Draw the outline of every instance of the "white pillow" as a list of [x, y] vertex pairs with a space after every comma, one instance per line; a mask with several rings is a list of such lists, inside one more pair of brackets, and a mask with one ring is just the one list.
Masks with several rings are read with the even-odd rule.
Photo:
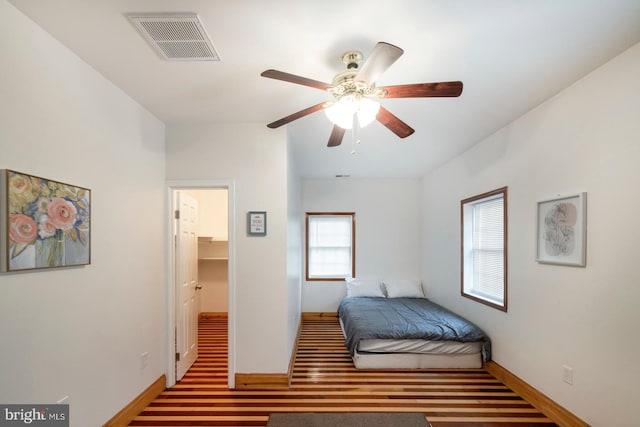
[[347, 297], [385, 297], [381, 285], [381, 281], [374, 279], [368, 279], [346, 278], [347, 290]]
[[384, 280], [383, 282], [388, 298], [395, 298], [406, 297], [409, 298], [425, 298], [421, 283], [420, 281], [416, 280], [396, 279], [391, 280]]

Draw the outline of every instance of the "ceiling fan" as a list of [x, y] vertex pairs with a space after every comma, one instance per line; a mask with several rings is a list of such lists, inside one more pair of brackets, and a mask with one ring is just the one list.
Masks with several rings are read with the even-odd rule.
[[343, 54], [342, 60], [347, 66], [347, 70], [336, 75], [330, 84], [272, 69], [264, 71], [261, 76], [293, 83], [327, 91], [334, 96], [335, 101], [323, 102], [307, 108], [268, 124], [268, 128], [276, 128], [323, 109], [334, 125], [328, 143], [330, 148], [341, 144], [346, 129], [365, 126], [375, 119], [402, 139], [415, 132], [411, 127], [376, 102], [375, 98], [454, 97], [458, 97], [462, 92], [463, 84], [459, 81], [432, 83], [423, 83], [376, 87], [375, 82], [379, 76], [391, 66], [404, 52], [401, 48], [385, 42], [378, 42], [366, 61], [360, 66], [364, 56], [358, 51], [350, 51]]

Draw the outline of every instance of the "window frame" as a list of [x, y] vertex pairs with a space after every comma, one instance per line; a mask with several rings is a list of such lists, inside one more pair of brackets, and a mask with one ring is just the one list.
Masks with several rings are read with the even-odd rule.
[[344, 281], [346, 277], [309, 277], [309, 218], [312, 216], [351, 216], [351, 277], [355, 277], [356, 265], [356, 233], [355, 212], [305, 212], [305, 280], [310, 282], [327, 281]]
[[[461, 200], [460, 205], [461, 237], [461, 295], [464, 297], [497, 309], [502, 311], [507, 312], [508, 302], [508, 234], [508, 213], [507, 209], [508, 193], [508, 187], [505, 186], [497, 189]], [[472, 205], [476, 205], [485, 200], [498, 197], [496, 196], [501, 196], [502, 200], [503, 216], [503, 244], [502, 248], [503, 252], [503, 298], [501, 303], [492, 299], [482, 297], [477, 293], [470, 293], [465, 287], [465, 267], [468, 263], [466, 255], [470, 249], [465, 246], [465, 242], [472, 231], [465, 229], [465, 224], [468, 224], [469, 219], [465, 217], [465, 207]]]

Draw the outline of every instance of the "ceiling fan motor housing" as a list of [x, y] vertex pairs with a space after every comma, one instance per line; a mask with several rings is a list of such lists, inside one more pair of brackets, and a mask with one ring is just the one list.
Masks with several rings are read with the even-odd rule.
[[343, 63], [347, 66], [347, 70], [337, 74], [332, 81], [333, 87], [327, 90], [339, 99], [347, 95], [354, 95], [359, 98], [363, 96], [369, 96], [375, 92], [375, 84], [370, 85], [363, 81], [359, 81], [355, 80], [358, 72], [358, 68], [363, 59], [363, 54], [359, 51], [349, 51], [343, 54], [342, 59]]
[[343, 54], [342, 59], [343, 63], [346, 65], [348, 69], [357, 69], [359, 63], [363, 60], [363, 56], [362, 52], [358, 51], [348, 51]]

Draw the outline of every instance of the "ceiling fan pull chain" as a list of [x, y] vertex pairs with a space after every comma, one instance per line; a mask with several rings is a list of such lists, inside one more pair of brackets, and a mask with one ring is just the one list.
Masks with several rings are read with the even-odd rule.
[[355, 114], [353, 116], [353, 125], [351, 129], [352, 139], [352, 144], [353, 148], [352, 149], [351, 154], [356, 154], [355, 145], [356, 145], [360, 144], [361, 140], [360, 141], [359, 134], [360, 126], [358, 116], [359, 115]]
[[356, 142], [356, 128], [354, 125], [351, 130], [352, 147], [351, 154], [354, 155], [356, 154], [355, 146]]

